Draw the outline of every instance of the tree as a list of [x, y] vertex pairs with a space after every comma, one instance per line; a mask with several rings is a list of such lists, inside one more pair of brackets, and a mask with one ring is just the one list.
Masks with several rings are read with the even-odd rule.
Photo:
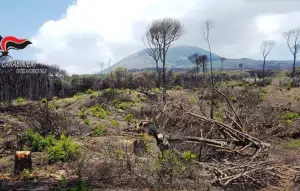
[[239, 66], [241, 73], [241, 79], [242, 77], [243, 67], [243, 63], [241, 63], [237, 66]]
[[180, 21], [175, 19], [169, 18], [166, 18], [162, 19], [154, 20], [150, 26], [148, 30], [151, 35], [153, 36], [153, 42], [152, 46], [157, 46], [159, 51], [159, 57], [163, 65], [162, 70], [163, 85], [164, 87], [163, 96], [163, 100], [166, 101], [166, 85], [167, 87], [166, 78], [166, 56], [170, 46], [172, 42], [178, 40], [183, 33], [184, 32], [183, 27], [183, 26]]
[[99, 64], [101, 69], [101, 76], [103, 74], [104, 62], [102, 60]]
[[296, 28], [298, 29], [293, 29], [286, 32], [283, 35], [287, 42], [287, 45], [290, 51], [293, 55], [293, 69], [292, 73], [293, 83], [295, 83], [295, 76], [296, 60], [298, 53], [299, 55], [300, 45], [300, 28]]
[[227, 59], [223, 57], [221, 57], [220, 60], [222, 64], [221, 65], [221, 70], [224, 70], [224, 61]]
[[271, 50], [275, 45], [275, 42], [273, 41], [265, 41], [263, 42], [262, 43], [261, 48], [263, 56], [263, 71], [262, 76], [263, 80], [265, 76], [265, 70], [266, 58], [269, 54]]
[[211, 20], [207, 20], [204, 22], [203, 37], [206, 42], [207, 42], [210, 54], [210, 61], [211, 77], [211, 89], [212, 93], [211, 100], [211, 109], [210, 116], [212, 120], [213, 118], [213, 113], [214, 99], [213, 101], [214, 93], [214, 79], [212, 67], [212, 57], [211, 52], [210, 37], [209, 39], [210, 35], [210, 31], [213, 27], [213, 22]]
[[143, 40], [144, 44], [148, 43], [147, 44], [146, 46], [149, 47], [145, 50], [149, 56], [150, 56], [154, 59], [156, 66], [156, 71], [158, 75], [157, 87], [160, 88], [161, 84], [161, 70], [159, 67], [160, 53], [159, 44], [157, 43], [155, 31], [153, 30], [149, 30], [151, 29], [151, 25], [147, 30]]
[[203, 72], [204, 76], [207, 72], [207, 63], [208, 57], [205, 55], [200, 56], [199, 58]]
[[197, 76], [196, 74], [197, 78], [198, 77], [200, 65], [201, 63], [201, 59], [200, 59], [201, 57], [202, 56], [197, 53], [195, 53], [191, 55], [188, 57], [188, 59], [191, 63], [196, 65]]

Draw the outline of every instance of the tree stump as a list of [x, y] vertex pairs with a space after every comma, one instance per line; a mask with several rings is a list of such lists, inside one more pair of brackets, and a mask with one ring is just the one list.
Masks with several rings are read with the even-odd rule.
[[29, 151], [16, 151], [15, 158], [14, 174], [17, 175], [23, 172], [24, 169], [28, 169], [31, 173], [32, 169], [32, 165], [31, 152]]

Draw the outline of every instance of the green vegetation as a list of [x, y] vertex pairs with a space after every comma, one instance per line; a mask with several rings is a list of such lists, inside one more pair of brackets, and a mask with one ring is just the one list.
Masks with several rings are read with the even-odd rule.
[[55, 140], [56, 141], [54, 136], [50, 135], [46, 137], [41, 136], [39, 133], [35, 132], [31, 129], [28, 129], [25, 135], [22, 139], [22, 143], [23, 141], [25, 143], [24, 150], [29, 150], [33, 152], [40, 152], [46, 149], [47, 147], [52, 146], [55, 144]]
[[23, 121], [23, 117], [19, 115], [18, 114], [18, 119], [19, 121]]
[[41, 103], [47, 103], [49, 101], [45, 98], [42, 98]]
[[101, 136], [105, 134], [106, 127], [105, 124], [101, 124], [100, 128], [99, 126], [95, 126], [93, 130], [93, 136]]
[[79, 156], [81, 152], [80, 150], [80, 146], [74, 142], [70, 136], [68, 137], [67, 137], [64, 135], [62, 135], [58, 141], [53, 146], [47, 147], [47, 151], [49, 154], [49, 161], [52, 162], [63, 161], [63, 162], [71, 160], [75, 160]]
[[288, 113], [285, 113], [280, 116], [280, 120], [286, 121], [287, 120], [291, 120], [299, 118], [299, 113], [290, 112], [286, 112]]
[[119, 105], [119, 109], [123, 109], [123, 111], [126, 107], [125, 103], [120, 103]]
[[86, 92], [86, 94], [93, 94], [94, 92], [90, 87]]
[[233, 97], [231, 98], [232, 102], [237, 102], [237, 97]]
[[99, 104], [92, 106], [90, 110], [91, 114], [100, 118], [101, 119], [105, 119], [107, 116], [107, 112], [102, 108], [103, 107]]
[[288, 145], [285, 145], [289, 148], [299, 148], [300, 146], [300, 139], [296, 139], [298, 140], [293, 140], [286, 144]]
[[196, 155], [190, 151], [185, 151], [183, 154], [183, 159], [188, 162], [190, 162], [194, 160], [195, 158], [196, 160]]
[[84, 119], [86, 111], [86, 108], [84, 107], [79, 111], [78, 115], [80, 119]]
[[89, 119], [87, 118], [84, 119], [84, 124], [89, 125]]
[[125, 120], [129, 122], [131, 122], [133, 120], [134, 116], [130, 113], [126, 115]]
[[110, 123], [111, 121], [111, 127], [116, 128], [119, 126], [119, 122], [115, 120], [111, 120]]
[[76, 100], [74, 101], [77, 101], [81, 98], [83, 97], [81, 96], [85, 95], [81, 92], [80, 92], [76, 94], [72, 97]]
[[66, 137], [65, 135], [61, 135], [60, 139], [57, 140], [53, 135], [49, 135], [45, 137], [41, 136], [39, 133], [35, 132], [31, 129], [28, 129], [25, 135], [22, 139], [22, 142], [25, 143], [24, 150], [29, 150], [33, 152], [36, 152], [47, 151], [49, 155], [49, 161], [54, 162], [61, 160], [62, 161], [72, 160], [76, 158], [80, 153], [80, 147], [78, 144], [74, 143], [71, 137]]
[[16, 105], [20, 106], [20, 105], [24, 104], [26, 100], [24, 98], [20, 97], [19, 97], [15, 100], [16, 104]]
[[285, 123], [287, 126], [291, 126], [293, 124], [293, 120], [298, 119], [299, 117], [299, 113], [288, 112], [283, 114], [280, 116], [280, 119], [281, 123]]
[[52, 99], [52, 101], [57, 101], [58, 99], [58, 97], [57, 96], [53, 96]]
[[33, 179], [33, 177], [29, 169], [24, 169], [22, 175], [23, 173], [23, 179], [25, 180], [29, 180]]
[[189, 103], [193, 104], [197, 102], [196, 98], [192, 97], [193, 98], [189, 98]]
[[66, 186], [65, 185], [61, 183], [58, 187], [53, 189], [55, 191], [88, 191], [89, 189], [88, 190], [88, 185], [87, 183], [82, 181], [78, 181], [74, 186], [66, 188]]

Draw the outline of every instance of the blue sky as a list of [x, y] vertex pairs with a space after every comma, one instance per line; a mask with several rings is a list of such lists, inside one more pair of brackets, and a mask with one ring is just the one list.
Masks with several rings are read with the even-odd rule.
[[[1, 26], [0, 34], [2, 37], [9, 36], [15, 36], [19, 38], [26, 38], [30, 40], [37, 33], [39, 29], [46, 21], [51, 20], [57, 20], [63, 17], [66, 10], [68, 6], [72, 4], [74, 0], [5, 0], [1, 2], [1, 13], [0, 22]], [[33, 59], [32, 55], [34, 51], [30, 48], [30, 44], [29, 46], [22, 50], [11, 50], [10, 53], [11, 56], [16, 59]]]

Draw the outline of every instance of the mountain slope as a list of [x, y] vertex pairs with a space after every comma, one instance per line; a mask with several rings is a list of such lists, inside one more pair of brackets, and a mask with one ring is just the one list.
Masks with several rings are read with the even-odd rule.
[[[169, 49], [167, 56], [167, 68], [188, 69], [195, 67], [192, 63], [188, 61], [188, 56], [189, 56], [195, 53], [199, 53], [201, 55], [207, 55], [209, 58], [209, 52], [201, 48], [197, 47], [181, 45], [182, 46], [174, 46]], [[129, 70], [135, 70], [133, 69], [139, 70], [149, 68], [155, 68], [155, 63], [152, 57], [150, 57], [145, 50], [140, 51], [129, 56], [121, 60], [112, 66], [110, 70], [114, 70], [119, 67], [123, 67]], [[239, 69], [239, 64], [243, 62], [243, 70], [262, 70], [263, 60], [256, 60], [248, 58], [234, 59], [227, 58], [224, 62], [224, 68], [228, 70], [232, 70]], [[266, 69], [291, 69], [293, 61], [287, 60], [289, 61], [284, 61], [268, 60], [266, 63]], [[219, 69], [221, 66], [220, 56], [213, 53], [212, 52], [213, 69]], [[103, 71], [105, 73], [109, 72], [109, 68]], [[300, 66], [300, 62], [296, 62], [296, 66]]]
[[[173, 46], [175, 47], [170, 47], [168, 52], [167, 55], [167, 67], [172, 68], [189, 68], [193, 67], [193, 63], [192, 65], [188, 60], [187, 57], [195, 53], [198, 53], [202, 55], [207, 55], [209, 58], [209, 52], [203, 49], [197, 47], [189, 46]], [[129, 56], [123, 59], [117, 63], [113, 65], [111, 69], [113, 70], [119, 67], [124, 67], [130, 70], [131, 69], [135, 69], [148, 68], [155, 67], [155, 62], [154, 62], [152, 57], [150, 57], [145, 50], [140, 51]], [[217, 55], [212, 53], [212, 61], [216, 61], [220, 59], [220, 56]]]

